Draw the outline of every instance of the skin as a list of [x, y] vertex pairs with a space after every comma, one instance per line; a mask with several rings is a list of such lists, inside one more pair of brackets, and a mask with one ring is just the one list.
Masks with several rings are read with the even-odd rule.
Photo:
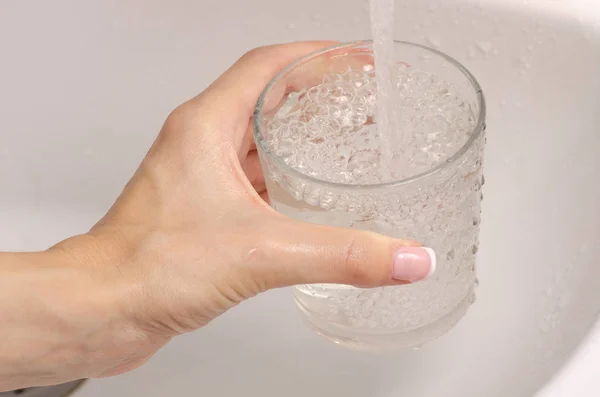
[[[178, 107], [169, 116], [143, 162], [109, 212], [86, 234], [72, 237], [40, 253], [0, 253], [0, 337], [0, 391], [60, 383], [76, 379], [112, 376], [131, 370], [142, 364], [173, 337], [205, 326], [213, 319], [242, 301], [269, 289], [304, 283], [340, 283], [369, 287], [405, 283], [393, 269], [394, 256], [399, 248], [418, 244], [362, 231], [305, 224], [282, 216], [268, 206], [265, 186], [251, 132], [251, 117], [258, 96], [270, 79], [289, 62], [332, 42], [305, 42], [260, 48], [250, 51], [201, 94]], [[430, 271], [427, 265], [412, 267], [408, 279], [414, 281], [424, 278]]]

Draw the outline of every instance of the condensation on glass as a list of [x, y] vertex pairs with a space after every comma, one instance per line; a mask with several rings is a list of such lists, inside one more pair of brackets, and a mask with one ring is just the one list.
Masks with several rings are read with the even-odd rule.
[[338, 45], [306, 56], [280, 72], [265, 89], [258, 102], [254, 119], [255, 137], [271, 204], [277, 211], [301, 221], [367, 230], [395, 237], [415, 240], [436, 250], [438, 260], [437, 271], [430, 279], [411, 285], [366, 289], [343, 285], [299, 285], [293, 291], [296, 304], [309, 326], [321, 335], [334, 342], [358, 349], [378, 349], [419, 346], [448, 332], [465, 314], [475, 298], [477, 253], [483, 182], [482, 162], [485, 139], [485, 101], [477, 80], [459, 63], [445, 54], [416, 44], [395, 42], [398, 96], [394, 99], [400, 125], [408, 131], [392, 152], [400, 152], [411, 161], [392, 167], [393, 174], [380, 175], [368, 167], [381, 160], [382, 153], [375, 145], [382, 140], [376, 134], [375, 108], [371, 43], [364, 41]]

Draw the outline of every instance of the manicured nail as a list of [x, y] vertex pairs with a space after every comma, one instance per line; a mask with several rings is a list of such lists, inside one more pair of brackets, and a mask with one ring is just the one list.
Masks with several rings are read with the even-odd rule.
[[396, 280], [414, 282], [424, 280], [431, 276], [435, 272], [436, 266], [436, 256], [433, 249], [424, 247], [400, 247], [394, 252], [393, 267], [393, 272], [392, 276]]

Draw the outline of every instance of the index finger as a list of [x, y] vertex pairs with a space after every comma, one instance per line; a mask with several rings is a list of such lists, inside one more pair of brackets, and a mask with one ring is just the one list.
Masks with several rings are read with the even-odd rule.
[[[339, 43], [332, 41], [312, 41], [262, 47], [255, 49], [246, 54], [209, 87], [201, 96], [217, 107], [211, 109], [211, 116], [217, 117], [218, 124], [227, 131], [235, 131], [236, 148], [245, 134], [259, 96], [266, 86], [281, 70], [302, 57]], [[316, 56], [307, 61], [306, 65], [301, 66], [286, 74], [272, 87], [265, 99], [263, 110], [268, 111], [276, 107], [287, 93], [300, 91], [321, 83], [324, 76], [331, 72], [339, 73], [349, 69], [361, 69], [365, 64], [373, 65], [372, 51], [360, 47], [344, 46], [330, 52], [325, 56]], [[351, 57], [347, 57], [348, 53], [356, 53]]]
[[224, 114], [213, 114], [223, 121], [224, 115], [234, 129], [243, 129], [239, 132], [244, 133], [254, 110], [258, 98], [265, 87], [276, 74], [291, 63], [305, 55], [329, 46], [336, 45], [336, 41], [308, 41], [262, 47], [251, 50], [243, 56], [200, 95], [224, 111]]

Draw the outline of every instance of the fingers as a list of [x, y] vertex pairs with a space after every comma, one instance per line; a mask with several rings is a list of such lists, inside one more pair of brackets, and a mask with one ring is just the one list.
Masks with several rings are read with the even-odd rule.
[[[223, 130], [234, 132], [234, 144], [238, 149], [245, 144], [248, 122], [251, 118], [260, 94], [277, 73], [293, 62], [308, 54], [338, 43], [333, 41], [311, 41], [262, 47], [252, 50], [239, 59], [234, 65], [221, 76], [203, 93], [190, 102], [204, 105], [203, 118], [212, 120], [211, 125], [220, 124]], [[328, 53], [328, 57], [316, 57], [300, 69], [285, 76], [273, 87], [265, 101], [264, 110], [271, 110], [279, 104], [286, 93], [290, 91], [299, 91], [305, 88], [309, 88], [321, 82], [324, 75], [329, 72], [341, 73], [350, 69], [359, 69], [366, 65], [373, 65], [372, 52], [362, 49], [354, 49], [342, 48]], [[355, 53], [352, 57], [344, 56], [350, 52]]]
[[271, 222], [267, 223], [269, 228], [260, 239], [247, 263], [259, 285], [264, 285], [266, 289], [299, 284], [322, 283], [348, 284], [360, 287], [372, 287], [416, 282], [427, 278], [435, 271], [436, 261], [434, 252], [428, 248], [424, 248], [413, 242], [394, 239], [369, 232], [309, 224], [295, 221], [282, 216]]
[[309, 89], [323, 82], [324, 76], [331, 73], [339, 74], [347, 72], [349, 70], [357, 71], [364, 70], [365, 66], [374, 64], [373, 53], [369, 50], [358, 48], [339, 48], [341, 49], [329, 51], [327, 56], [321, 56], [315, 57], [303, 63], [303, 66], [294, 69], [283, 76], [278, 81], [270, 90], [265, 99], [263, 106], [263, 114], [277, 108], [287, 93], [292, 92], [299, 92], [305, 89]]
[[[251, 118], [260, 94], [277, 73], [291, 63], [305, 55], [337, 43], [332, 41], [312, 41], [261, 47], [248, 52], [201, 94], [179, 106], [168, 118], [158, 139], [173, 145], [181, 147], [195, 159], [202, 158], [209, 152], [219, 156], [225, 155], [233, 145], [240, 161], [253, 146]], [[372, 52], [359, 48], [342, 48], [329, 52], [327, 57], [316, 57], [302, 68], [285, 76], [271, 91], [265, 103], [265, 110], [272, 109], [278, 105], [288, 91], [296, 91], [318, 84], [327, 72], [345, 72], [349, 67], [356, 69], [373, 63]], [[228, 150], [215, 150], [217, 146]], [[354, 53], [352, 57], [344, 56], [349, 53]]]
[[242, 164], [242, 168], [248, 179], [256, 191], [259, 194], [266, 190], [265, 180], [264, 178], [257, 151], [253, 151], [248, 154], [246, 158]]
[[264, 202], [268, 204], [270, 204], [270, 201], [268, 193], [265, 189], [264, 191], [260, 192], [259, 195]]
[[310, 41], [261, 47], [251, 50], [243, 56], [228, 70], [222, 75], [198, 98], [214, 105], [214, 109], [221, 109], [221, 114], [210, 113], [209, 117], [217, 117], [217, 120], [227, 120], [233, 128], [245, 128], [248, 121], [251, 117], [260, 94], [272, 78], [286, 66], [303, 56], [322, 48], [333, 45], [337, 42], [330, 41]]

